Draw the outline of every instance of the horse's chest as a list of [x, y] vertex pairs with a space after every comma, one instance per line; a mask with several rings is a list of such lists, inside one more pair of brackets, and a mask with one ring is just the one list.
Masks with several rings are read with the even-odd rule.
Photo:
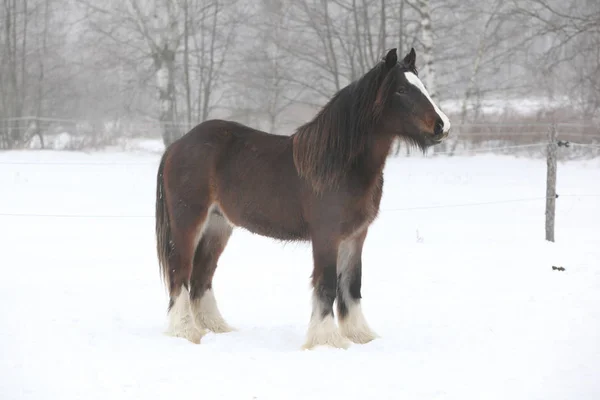
[[344, 236], [350, 235], [367, 227], [375, 218], [377, 214], [377, 211], [373, 204], [369, 204], [364, 206], [365, 207], [348, 212], [343, 219], [342, 222], [341, 230]]
[[357, 200], [348, 205], [342, 219], [341, 229], [344, 236], [350, 235], [365, 228], [372, 223], [377, 216], [381, 197], [381, 189], [380, 185], [376, 185]]

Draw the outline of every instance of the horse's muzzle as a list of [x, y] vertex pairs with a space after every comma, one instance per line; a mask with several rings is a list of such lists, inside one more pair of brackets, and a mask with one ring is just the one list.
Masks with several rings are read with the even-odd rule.
[[434, 126], [434, 132], [433, 130], [434, 135], [436, 138], [440, 137], [444, 134], [443, 127], [444, 129], [444, 124], [442, 120], [438, 118]]

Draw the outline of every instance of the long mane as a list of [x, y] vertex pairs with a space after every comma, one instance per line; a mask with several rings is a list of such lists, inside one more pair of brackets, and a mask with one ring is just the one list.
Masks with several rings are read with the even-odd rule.
[[361, 77], [337, 92], [334, 96], [311, 121], [299, 127], [293, 136], [293, 152], [294, 162], [299, 175], [310, 181], [314, 189], [319, 192], [327, 188], [335, 188], [354, 160], [366, 150], [371, 135], [396, 87], [398, 74], [392, 72], [400, 66], [396, 65], [389, 69], [383, 60]]

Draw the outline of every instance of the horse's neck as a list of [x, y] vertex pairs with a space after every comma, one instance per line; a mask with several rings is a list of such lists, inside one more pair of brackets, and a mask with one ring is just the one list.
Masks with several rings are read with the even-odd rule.
[[374, 137], [366, 148], [364, 153], [357, 159], [358, 162], [350, 175], [355, 175], [349, 178], [349, 182], [354, 182], [353, 185], [358, 181], [363, 183], [359, 186], [368, 191], [372, 190], [382, 174], [385, 164], [393, 142], [393, 137], [389, 136], [380, 135]]
[[369, 156], [367, 159], [370, 165], [374, 175], [379, 176], [383, 170], [388, 156], [391, 150], [392, 145], [394, 137], [392, 135], [384, 134], [383, 133], [374, 136], [371, 144], [371, 148], [369, 152]]

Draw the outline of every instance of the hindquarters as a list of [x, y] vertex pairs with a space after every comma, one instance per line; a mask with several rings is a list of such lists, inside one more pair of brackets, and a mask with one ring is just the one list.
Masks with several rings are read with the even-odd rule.
[[[189, 133], [167, 148], [161, 159], [157, 175], [156, 206], [156, 233], [158, 257], [161, 275], [168, 290], [170, 299], [168, 309], [170, 323], [169, 330], [170, 335], [183, 337], [198, 344], [205, 328], [211, 328], [200, 323], [202, 312], [209, 312], [214, 326], [218, 313], [214, 301], [207, 307], [205, 301], [203, 309], [198, 300], [207, 294], [212, 296], [211, 284], [218, 257], [223, 250], [233, 228], [219, 212], [213, 186], [215, 165], [217, 157], [219, 135], [203, 123]], [[223, 331], [227, 325], [223, 321], [218, 328]]]
[[167, 153], [165, 152], [162, 156], [158, 167], [156, 188], [155, 211], [155, 230], [158, 260], [161, 277], [167, 286], [169, 286], [169, 260], [171, 252], [171, 241], [170, 220], [167, 209], [165, 199], [163, 175], [165, 159]]
[[204, 332], [194, 325], [190, 312], [190, 303], [188, 291], [189, 272], [186, 264], [182, 262], [186, 257], [185, 253], [186, 247], [183, 243], [188, 243], [187, 248], [191, 249], [192, 245], [188, 239], [174, 228], [180, 225], [177, 220], [172, 221], [171, 215], [175, 216], [172, 205], [167, 199], [173, 196], [167, 196], [167, 184], [169, 174], [165, 175], [165, 164], [170, 152], [168, 148], [161, 158], [157, 174], [155, 225], [158, 261], [162, 279], [169, 293], [169, 302], [168, 307], [169, 323], [168, 334], [185, 338], [194, 343], [199, 343]]
[[176, 295], [182, 285], [188, 288], [194, 251], [211, 203], [214, 196], [211, 190], [210, 183], [211, 161], [214, 157], [211, 153], [211, 147], [198, 142], [191, 143], [189, 134], [174, 143], [166, 149], [161, 159], [157, 175], [156, 204], [156, 233], [158, 257], [161, 274], [170, 295]]

